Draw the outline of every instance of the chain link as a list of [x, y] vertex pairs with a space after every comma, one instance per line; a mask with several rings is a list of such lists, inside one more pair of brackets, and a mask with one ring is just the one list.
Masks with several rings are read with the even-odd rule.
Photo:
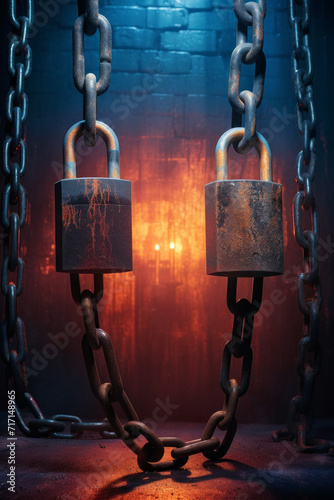
[[[224, 409], [213, 414], [208, 422], [201, 438], [193, 441], [185, 442], [173, 437], [169, 438], [160, 438], [140, 420], [124, 390], [122, 380], [111, 339], [106, 332], [98, 328], [98, 316], [96, 310], [96, 298], [98, 294], [96, 281], [94, 292], [87, 290], [80, 292], [79, 275], [71, 275], [71, 288], [74, 301], [81, 305], [86, 331], [82, 343], [83, 354], [92, 391], [104, 410], [112, 430], [137, 456], [137, 461], [140, 468], [145, 471], [163, 471], [182, 467], [191, 455], [201, 453], [207, 458], [214, 460], [222, 458], [228, 451], [231, 445], [237, 429], [235, 414], [239, 397], [245, 393], [249, 384], [252, 353], [250, 346], [253, 326], [253, 319], [261, 304], [262, 296], [263, 278], [254, 278], [252, 303], [244, 299], [236, 301], [237, 283], [236, 278], [230, 278], [228, 286], [228, 306], [235, 316], [232, 338], [226, 345], [224, 351], [221, 372], [221, 386], [226, 395]], [[102, 384], [94, 358], [94, 351], [102, 348], [110, 382]], [[242, 376], [240, 386], [235, 379], [229, 379], [231, 354], [235, 357], [243, 357]], [[127, 420], [123, 425], [113, 405], [119, 403]], [[161, 462], [166, 447], [172, 447], [172, 461]], [[221, 430], [226, 432], [222, 442], [213, 435], [217, 427]], [[148, 441], [144, 446], [140, 446], [135, 440], [142, 434]], [[95, 281], [99, 275], [95, 275]], [[76, 429], [75, 425], [72, 430]]]
[[94, 35], [98, 27], [99, 5], [99, 0], [78, 0], [78, 16], [85, 15], [85, 34], [88, 36]]
[[[83, 102], [85, 126], [84, 131], [84, 139], [86, 146], [93, 147], [96, 143], [97, 96], [103, 94], [108, 88], [110, 84], [111, 72], [111, 59], [112, 33], [109, 21], [103, 16], [99, 14], [99, 9], [98, 0], [78, 0], [78, 10], [79, 16], [75, 22], [73, 28], [73, 77], [75, 85], [78, 91], [83, 94]], [[97, 81], [96, 75], [90, 73], [85, 75], [84, 35], [90, 36], [94, 35], [98, 28], [100, 35], [100, 51], [99, 80]]]
[[[288, 426], [274, 433], [272, 437], [275, 442], [284, 439], [296, 440], [299, 450], [303, 452], [316, 452], [328, 450], [328, 443], [324, 440], [310, 440], [308, 436], [312, 429], [312, 397], [316, 378], [320, 370], [321, 360], [321, 350], [319, 340], [319, 319], [321, 304], [321, 287], [318, 271], [318, 255], [319, 221], [315, 198], [313, 194], [313, 182], [315, 178], [316, 158], [315, 144], [316, 134], [316, 123], [315, 108], [313, 96], [313, 69], [311, 52], [309, 42], [309, 25], [310, 19], [309, 0], [289, 0], [289, 23], [292, 30], [293, 49], [292, 54], [292, 72], [296, 101], [297, 129], [303, 137], [303, 148], [297, 156], [295, 169], [298, 186], [298, 191], [294, 199], [294, 229], [295, 239], [303, 251], [303, 263], [304, 271], [299, 273], [297, 277], [297, 295], [299, 310], [304, 315], [303, 336], [299, 343], [298, 353], [297, 370], [299, 377], [299, 395], [293, 398], [290, 403], [288, 413]], [[304, 229], [302, 222], [302, 211], [310, 213], [311, 217], [310, 229]], [[306, 299], [306, 290], [313, 290], [313, 296]]]
[[[145, 471], [160, 471], [182, 467], [187, 461], [190, 455], [201, 453], [208, 459], [215, 460], [222, 458], [228, 451], [237, 430], [235, 414], [239, 397], [245, 393], [249, 384], [252, 355], [250, 345], [251, 341], [254, 316], [259, 309], [262, 298], [263, 278], [254, 278], [252, 303], [244, 299], [236, 301], [237, 282], [236, 278], [230, 278], [228, 285], [228, 307], [235, 315], [232, 340], [227, 343], [224, 350], [221, 372], [221, 386], [226, 395], [225, 410], [214, 413], [210, 418], [201, 438], [187, 443], [175, 438], [158, 438], [155, 433], [139, 420], [137, 415], [123, 389], [122, 381], [111, 340], [107, 334], [94, 325], [98, 339], [99, 348], [102, 347], [111, 383], [101, 383], [97, 368], [94, 359], [93, 349], [97, 347], [90, 345], [89, 332], [91, 325], [87, 324], [85, 317], [86, 333], [83, 339], [83, 352], [92, 391], [99, 400], [107, 416], [113, 431], [138, 456], [137, 460], [140, 468]], [[242, 376], [240, 386], [235, 379], [229, 379], [230, 363], [232, 354], [236, 357], [243, 357]], [[123, 426], [113, 407], [115, 402], [119, 402], [128, 421]], [[172, 453], [173, 461], [161, 462], [166, 447], [173, 447]], [[226, 433], [222, 442], [213, 436], [217, 427]], [[149, 441], [141, 448], [135, 441], [141, 434]], [[81, 305], [85, 301], [89, 291], [85, 290], [81, 295]], [[77, 291], [72, 288], [75, 301], [78, 301]]]
[[[261, 103], [263, 94], [266, 65], [266, 59], [263, 51], [264, 25], [264, 19], [266, 15], [266, 0], [260, 0], [258, 3], [254, 2], [249, 2], [245, 4], [245, 0], [234, 0], [233, 4], [235, 14], [238, 20], [236, 35], [236, 46], [232, 53], [230, 67], [228, 90], [228, 96], [232, 109], [232, 128], [238, 127], [242, 127], [242, 115], [245, 114], [245, 129], [244, 136], [239, 143], [233, 143], [234, 150], [242, 154], [247, 153], [253, 146], [254, 139], [256, 136], [256, 116], [257, 108]], [[252, 91], [248, 90], [240, 92], [241, 64], [255, 64], [255, 73]], [[252, 43], [247, 43], [247, 36], [248, 26], [252, 26]]]

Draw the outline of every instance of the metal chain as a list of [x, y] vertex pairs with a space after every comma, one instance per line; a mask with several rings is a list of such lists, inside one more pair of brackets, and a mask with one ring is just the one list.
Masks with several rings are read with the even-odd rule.
[[[231, 124], [232, 128], [238, 127], [242, 127], [242, 115], [245, 115], [244, 123], [245, 129], [244, 136], [240, 142], [233, 144], [235, 151], [242, 154], [248, 152], [253, 146], [254, 138], [256, 135], [256, 112], [261, 103], [263, 94], [266, 65], [266, 59], [263, 51], [264, 25], [264, 19], [266, 15], [266, 0], [260, 0], [258, 3], [254, 2], [249, 2], [245, 4], [245, 0], [234, 0], [233, 3], [235, 14], [238, 20], [236, 34], [236, 46], [232, 53], [230, 64], [230, 68], [228, 90], [228, 96], [230, 104], [232, 108], [232, 119]], [[252, 91], [248, 90], [240, 92], [241, 64], [249, 65], [255, 63], [255, 73]], [[252, 43], [247, 43], [247, 36], [248, 26], [252, 26]]]
[[[84, 431], [95, 431], [105, 438], [115, 437], [108, 422], [97, 422], [83, 423], [79, 417], [68, 415], [55, 415], [50, 419], [46, 419], [35, 400], [27, 390], [27, 383], [25, 375], [25, 360], [27, 352], [24, 321], [18, 316], [18, 298], [23, 291], [24, 262], [20, 254], [20, 235], [26, 221], [27, 195], [21, 180], [26, 170], [26, 156], [25, 125], [28, 109], [28, 98], [24, 90], [25, 81], [30, 75], [32, 67], [32, 52], [28, 40], [28, 34], [34, 18], [34, 0], [21, 1], [9, 0], [9, 16], [12, 27], [9, 45], [8, 70], [11, 77], [10, 86], [6, 100], [6, 135], [3, 146], [3, 164], [2, 168], [5, 178], [4, 188], [2, 192], [1, 223], [4, 229], [3, 258], [1, 273], [1, 290], [5, 297], [5, 317], [0, 326], [0, 356], [5, 364], [8, 389], [14, 389], [16, 397], [16, 423], [23, 434], [36, 437], [47, 436], [72, 438], [81, 436]], [[23, 412], [30, 414], [34, 417], [27, 424]], [[67, 422], [70, 426], [70, 433], [64, 433]], [[19, 8], [23, 12], [18, 16]], [[24, 4], [21, 9], [18, 3]]]
[[[237, 278], [230, 278], [228, 282], [228, 307], [234, 315], [232, 338], [225, 346], [222, 359], [220, 384], [227, 397], [223, 409], [216, 412], [211, 416], [200, 439], [186, 442], [174, 437], [160, 438], [147, 426], [140, 421], [136, 412], [123, 388], [122, 380], [111, 339], [107, 333], [99, 328], [97, 304], [102, 297], [102, 275], [94, 275], [94, 293], [89, 290], [80, 291], [79, 275], [71, 273], [71, 290], [74, 301], [81, 306], [86, 330], [82, 343], [83, 353], [89, 380], [93, 394], [99, 401], [106, 415], [112, 430], [137, 456], [138, 466], [145, 471], [161, 471], [179, 468], [185, 465], [190, 455], [201, 453], [210, 460], [218, 460], [227, 453], [237, 430], [237, 423], [235, 417], [238, 400], [248, 389], [252, 359], [251, 342], [254, 316], [259, 309], [262, 298], [263, 278], [254, 278], [252, 303], [245, 299], [236, 300]], [[110, 382], [102, 384], [93, 352], [102, 348]], [[240, 384], [229, 376], [232, 355], [236, 358], [243, 358], [241, 379]], [[114, 408], [114, 403], [119, 403], [126, 418], [126, 423], [122, 424], [120, 419]], [[166, 447], [172, 447], [172, 461], [161, 462]], [[226, 432], [222, 441], [212, 436], [217, 428]], [[140, 446], [135, 440], [141, 435], [147, 439], [145, 446]], [[76, 424], [72, 424], [71, 429], [76, 429]]]
[[[96, 143], [97, 96], [103, 94], [108, 88], [110, 84], [111, 70], [112, 36], [111, 27], [109, 21], [99, 13], [99, 5], [98, 0], [78, 0], [78, 12], [79, 16], [74, 24], [73, 31], [73, 77], [75, 85], [78, 91], [83, 94], [83, 119], [85, 120], [84, 139], [86, 146], [93, 147]], [[99, 71], [100, 77], [98, 81], [95, 75], [91, 73], [85, 74], [84, 35], [93, 36], [98, 28], [100, 35], [100, 60]]]
[[[220, 376], [220, 384], [226, 398], [223, 408], [211, 416], [200, 439], [186, 442], [174, 437], [168, 438], [160, 438], [140, 420], [124, 390], [121, 377], [111, 340], [107, 334], [99, 328], [96, 304], [99, 290], [98, 275], [94, 275], [95, 291], [84, 290], [81, 294], [78, 275], [71, 275], [71, 288], [74, 301], [81, 305], [86, 329], [82, 344], [84, 358], [92, 392], [99, 399], [114, 433], [137, 455], [138, 466], [145, 471], [161, 471], [179, 468], [185, 465], [190, 455], [201, 453], [208, 459], [215, 460], [222, 458], [228, 451], [237, 430], [236, 413], [238, 398], [245, 394], [249, 386], [252, 360], [251, 343], [254, 317], [261, 305], [263, 285], [263, 278], [254, 278], [252, 302], [245, 299], [237, 300], [237, 278], [228, 278], [227, 301], [228, 308], [234, 315], [234, 321], [231, 340], [226, 343], [223, 353]], [[256, 110], [262, 99], [265, 65], [265, 59], [262, 51], [263, 37], [263, 23], [266, 7], [265, 0], [258, 4], [235, 1], [235, 12], [238, 18], [238, 38], [240, 42], [232, 54], [229, 97], [234, 110], [240, 115], [246, 113], [246, 128], [244, 137], [239, 145], [240, 151], [245, 153], [252, 147], [255, 133], [255, 128]], [[257, 64], [253, 92], [239, 93], [240, 67], [242, 62]], [[109, 384], [101, 382], [94, 358], [94, 351], [102, 348], [110, 380]], [[231, 355], [235, 358], [243, 358], [240, 384], [234, 379], [230, 379]], [[126, 424], [122, 424], [113, 406], [116, 401], [120, 404], [127, 420]], [[251, 23], [253, 27], [253, 44], [244, 43], [248, 27]], [[161, 461], [166, 447], [172, 447], [172, 461]], [[226, 432], [222, 441], [212, 436], [217, 428]], [[148, 442], [141, 447], [135, 440], [142, 434]]]
[[[289, 0], [288, 5], [289, 22], [292, 32], [293, 45], [292, 58], [292, 72], [296, 101], [297, 127], [303, 138], [303, 148], [296, 157], [296, 181], [298, 185], [298, 191], [294, 199], [294, 229], [295, 239], [303, 251], [303, 271], [297, 275], [297, 294], [299, 310], [304, 315], [303, 336], [299, 344], [298, 353], [297, 372], [299, 376], [299, 394], [292, 399], [289, 406], [287, 427], [276, 432], [272, 436], [274, 441], [285, 439], [296, 440], [299, 450], [303, 452], [319, 452], [328, 450], [328, 443], [324, 440], [315, 439], [311, 440], [308, 436], [311, 431], [313, 422], [312, 411], [312, 399], [316, 377], [320, 371], [321, 357], [321, 350], [319, 340], [319, 314], [322, 302], [320, 281], [318, 273], [318, 255], [319, 221], [315, 198], [313, 192], [313, 183], [315, 178], [316, 156], [316, 125], [315, 108], [313, 96], [313, 72], [312, 59], [309, 41], [309, 27], [310, 21], [309, 0]], [[302, 222], [302, 211], [309, 212], [311, 220], [311, 229], [304, 229]], [[313, 291], [312, 297], [306, 299], [308, 289]]]
[[[25, 80], [30, 76], [32, 65], [32, 53], [28, 41], [28, 33], [33, 21], [33, 4], [32, 0], [27, 0], [21, 10], [23, 15], [18, 15], [19, 8], [15, 0], [9, 0], [9, 16], [12, 28], [9, 44], [8, 55], [8, 70], [11, 78], [6, 100], [6, 135], [3, 146], [3, 164], [2, 168], [5, 179], [2, 195], [1, 222], [4, 229], [3, 252], [3, 260], [1, 272], [1, 290], [5, 297], [5, 317], [1, 324], [0, 334], [1, 338], [0, 349], [1, 356], [6, 366], [6, 376], [9, 390], [14, 387], [16, 392], [17, 413], [20, 424], [20, 409], [28, 405], [27, 400], [30, 395], [26, 391], [26, 383], [24, 375], [24, 363], [27, 351], [25, 340], [25, 329], [23, 320], [18, 316], [18, 298], [23, 291], [24, 262], [20, 254], [20, 233], [26, 222], [26, 216], [27, 198], [25, 189], [21, 181], [26, 169], [26, 145], [24, 129], [28, 111], [28, 98], [24, 90]], [[31, 403], [35, 416], [40, 410]]]

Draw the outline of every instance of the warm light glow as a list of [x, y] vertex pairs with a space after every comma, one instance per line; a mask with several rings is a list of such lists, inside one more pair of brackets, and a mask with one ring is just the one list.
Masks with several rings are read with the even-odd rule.
[[155, 246], [155, 250], [158, 251], [160, 250], [160, 248], [159, 244], [156, 244]]
[[170, 245], [170, 249], [174, 250], [175, 249], [175, 245], [174, 242], [171, 242]]

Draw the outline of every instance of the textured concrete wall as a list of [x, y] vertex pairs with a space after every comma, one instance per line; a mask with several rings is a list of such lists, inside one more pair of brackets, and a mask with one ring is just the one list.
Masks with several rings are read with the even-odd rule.
[[[133, 181], [134, 271], [124, 276], [106, 276], [105, 301], [101, 310], [101, 326], [112, 334], [127, 388], [142, 418], [150, 418], [159, 398], [180, 405], [170, 418], [205, 420], [210, 413], [221, 408], [223, 398], [219, 386], [218, 376], [222, 349], [231, 332], [232, 318], [225, 305], [226, 279], [205, 276], [204, 185], [215, 178], [214, 151], [217, 140], [230, 126], [231, 109], [227, 97], [229, 62], [235, 43], [235, 19], [231, 0], [100, 0], [101, 13], [108, 18], [113, 28], [113, 53], [111, 85], [107, 93], [98, 98], [98, 118], [113, 127], [120, 140], [122, 177]], [[47, 0], [36, 2], [37, 16], [31, 44], [33, 51], [33, 72], [26, 85], [29, 101], [27, 136], [29, 151], [28, 171], [24, 180], [29, 196], [29, 217], [22, 239], [26, 268], [25, 292], [20, 300], [20, 312], [26, 323], [28, 342], [29, 389], [38, 399], [47, 414], [66, 411], [93, 418], [100, 413], [88, 387], [80, 347], [82, 320], [70, 296], [68, 277], [54, 273], [53, 185], [62, 175], [62, 141], [67, 129], [82, 118], [82, 97], [75, 89], [72, 77], [72, 26], [77, 16], [76, 1], [59, 0], [53, 11], [46, 11]], [[296, 188], [294, 181], [294, 160], [302, 145], [296, 129], [294, 97], [290, 74], [291, 36], [287, 21], [286, 1], [268, 2], [264, 49], [268, 60], [264, 97], [258, 112], [258, 130], [268, 139], [273, 152], [274, 179], [284, 185], [284, 242], [286, 275], [265, 280], [264, 306], [259, 315], [254, 333], [254, 359], [252, 380], [248, 395], [240, 400], [239, 415], [242, 420], [284, 421], [289, 398], [297, 391], [296, 361], [298, 341], [302, 333], [302, 317], [297, 308], [293, 277], [301, 266], [301, 253], [293, 238], [291, 204]], [[330, 71], [324, 62], [331, 54], [330, 18], [322, 0], [312, 17], [317, 52], [314, 56], [318, 70], [315, 80], [319, 110], [319, 152], [323, 166], [332, 157], [331, 130], [326, 113], [331, 102], [323, 81], [330, 81]], [[332, 374], [333, 343], [330, 339], [334, 306], [328, 277], [333, 270], [331, 247], [320, 267], [324, 274], [323, 339], [325, 349], [323, 381]], [[102, 143], [92, 150], [78, 144], [78, 175], [105, 175], [105, 151]], [[322, 216], [322, 237], [326, 242], [331, 230], [330, 217], [325, 216], [328, 204], [334, 205], [326, 186], [334, 180], [330, 169], [321, 168], [315, 189], [322, 194], [319, 206]], [[241, 157], [231, 151], [230, 168], [234, 177], [257, 176], [258, 159], [252, 152]], [[85, 39], [86, 71], [98, 72], [98, 36]], [[326, 397], [326, 384], [320, 383], [316, 394], [318, 414], [327, 415], [334, 409]], [[48, 345], [53, 343], [57, 332], [66, 332], [69, 343], [48, 359]], [[254, 66], [242, 68], [241, 89], [250, 88], [254, 71]], [[6, 53], [6, 17], [2, 15], [2, 53]], [[250, 296], [250, 282], [243, 279], [238, 293]], [[7, 82], [5, 75], [1, 82], [3, 107]], [[108, 375], [101, 359], [102, 379]], [[169, 246], [172, 241], [177, 245], [172, 256]], [[160, 245], [159, 258], [154, 249], [155, 243]]]

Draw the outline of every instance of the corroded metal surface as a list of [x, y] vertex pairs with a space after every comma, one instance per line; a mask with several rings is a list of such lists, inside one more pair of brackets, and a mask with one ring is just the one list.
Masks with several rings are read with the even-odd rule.
[[242, 139], [245, 131], [242, 127], [227, 130], [220, 138], [216, 147], [216, 169], [217, 181], [205, 186], [206, 224], [207, 268], [207, 274], [234, 277], [261, 277], [282, 274], [284, 270], [283, 265], [282, 189], [282, 185], [272, 182], [272, 166], [271, 151], [268, 143], [261, 134], [256, 133], [252, 141], [252, 146], [258, 151], [260, 162], [260, 180], [249, 180], [245, 179], [229, 180], [228, 161], [228, 152], [230, 145]]
[[104, 178], [65, 179], [55, 184], [56, 212], [56, 225], [57, 271], [64, 272], [106, 272], [128, 271], [132, 269], [131, 197], [131, 183], [125, 180]]
[[[217, 180], [221, 181], [229, 180], [234, 178], [233, 172], [229, 174], [228, 163], [228, 153], [230, 145], [237, 142], [238, 140], [242, 140], [246, 129], [242, 127], [239, 127], [230, 129], [223, 134], [217, 142], [215, 154], [216, 162], [216, 172]], [[252, 140], [252, 147], [254, 147], [258, 153], [260, 164], [259, 166], [260, 180], [270, 182], [272, 182], [272, 159], [271, 150], [269, 144], [261, 134], [256, 133]]]
[[205, 189], [206, 203], [207, 270], [208, 274], [227, 276], [261, 276], [276, 275], [283, 272], [282, 188], [280, 184], [253, 180], [233, 180], [229, 181], [218, 181], [208, 184]]
[[[119, 142], [117, 136], [111, 128], [103, 122], [97, 121], [95, 125], [97, 134], [102, 138], [106, 145], [107, 149], [107, 157], [108, 177], [120, 179]], [[63, 155], [64, 163], [64, 178], [69, 179], [77, 177], [76, 167], [75, 148], [77, 142], [84, 133], [85, 129], [85, 121], [81, 121], [73, 125], [67, 132], [64, 141]], [[92, 170], [92, 175], [95, 173], [93, 168]]]

